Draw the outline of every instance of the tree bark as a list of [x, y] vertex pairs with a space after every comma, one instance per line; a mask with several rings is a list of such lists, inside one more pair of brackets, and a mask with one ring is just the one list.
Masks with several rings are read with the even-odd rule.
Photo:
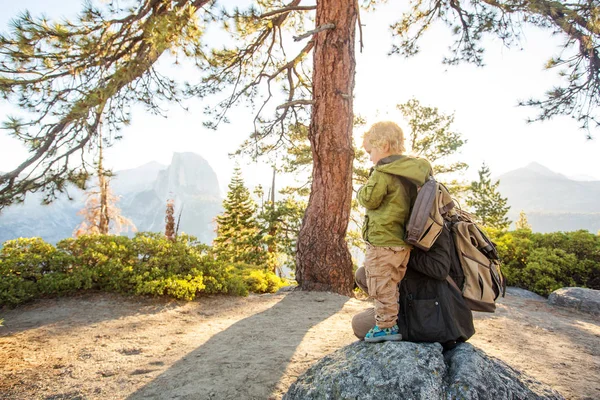
[[354, 155], [352, 144], [353, 98], [355, 68], [355, 31], [357, 15], [356, 1], [352, 0], [318, 0], [316, 15], [316, 28], [332, 22], [336, 27], [315, 34], [313, 38], [315, 42], [313, 59], [313, 96], [314, 102], [309, 130], [313, 161], [312, 186], [308, 205], [298, 239], [296, 277], [302, 290], [331, 291], [346, 295], [351, 294], [353, 286], [352, 260], [345, 239], [350, 215], [352, 192], [352, 163]]
[[109, 224], [110, 220], [108, 212], [108, 184], [103, 167], [103, 156], [102, 135], [98, 127], [99, 151], [98, 169], [98, 174], [100, 194], [100, 205], [99, 230], [100, 234], [107, 235], [109, 232]]

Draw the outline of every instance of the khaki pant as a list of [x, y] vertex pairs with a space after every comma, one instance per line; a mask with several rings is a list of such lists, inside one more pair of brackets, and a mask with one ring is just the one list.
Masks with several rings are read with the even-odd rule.
[[388, 328], [396, 325], [399, 309], [399, 294], [398, 285], [406, 273], [406, 267], [409, 261], [410, 251], [408, 248], [402, 246], [398, 247], [378, 247], [367, 244], [366, 259], [365, 257], [364, 268], [368, 293], [375, 301], [375, 306], [374, 311], [376, 324], [381, 328]]
[[[352, 320], [352, 328], [354, 333], [356, 337], [362, 340], [365, 336], [368, 331], [375, 326], [375, 312], [374, 308], [370, 308], [355, 315]], [[355, 276], [355, 280], [357, 284], [363, 291], [368, 292], [366, 274], [364, 266], [357, 269]]]

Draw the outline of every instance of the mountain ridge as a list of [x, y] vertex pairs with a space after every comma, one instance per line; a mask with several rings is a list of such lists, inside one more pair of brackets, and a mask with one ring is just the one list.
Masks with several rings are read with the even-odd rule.
[[[116, 171], [110, 181], [110, 189], [121, 199], [116, 205], [121, 209], [122, 215], [131, 218], [139, 231], [164, 231], [164, 219], [167, 199], [172, 198], [175, 202], [176, 213], [180, 212], [182, 204], [184, 208], [182, 215], [180, 231], [196, 236], [201, 242], [210, 243], [215, 236], [213, 222], [216, 215], [221, 212], [221, 202], [219, 184], [216, 174], [208, 162], [198, 154], [188, 152], [184, 153], [173, 153], [171, 164], [165, 165], [153, 161], [134, 168]], [[28, 195], [24, 203], [6, 208], [0, 216], [0, 244], [7, 240], [22, 237], [33, 237], [38, 236], [51, 243], [70, 237], [83, 218], [78, 213], [84, 206], [84, 192], [76, 188], [68, 190], [74, 201], [69, 201], [64, 195], [48, 206], [40, 206], [41, 194], [35, 193]], [[185, 181], [178, 180], [183, 176]]]
[[[124, 216], [132, 219], [139, 231], [163, 232], [165, 211], [167, 199], [171, 198], [175, 201], [176, 215], [182, 210], [182, 215], [180, 231], [196, 236], [201, 242], [210, 243], [215, 236], [214, 218], [222, 211], [222, 198], [216, 173], [205, 159], [194, 152], [174, 153], [170, 164], [166, 165], [153, 161], [134, 168], [117, 171], [110, 184], [113, 192], [121, 198], [117, 204]], [[579, 181], [555, 172], [538, 163], [530, 163], [523, 167], [509, 171], [495, 178], [500, 181], [499, 190], [502, 196], [507, 198], [510, 209], [508, 214], [509, 220], [516, 221], [523, 210], [534, 232], [574, 231], [582, 228], [596, 234], [600, 228], [600, 180]], [[42, 193], [29, 194], [25, 203], [6, 208], [0, 216], [0, 243], [13, 238], [41, 236], [44, 240], [53, 243], [70, 236], [83, 218], [77, 214], [83, 207], [84, 192], [73, 188], [68, 194], [75, 199], [69, 202], [64, 196], [49, 206], [41, 206]]]
[[581, 229], [585, 229], [595, 233], [600, 229], [600, 203], [596, 200], [600, 198], [600, 181], [580, 181], [571, 179], [538, 163], [531, 163], [526, 166], [508, 172], [499, 176], [499, 190], [502, 196], [508, 199], [508, 204], [511, 208], [508, 214], [509, 219], [516, 222], [520, 212], [524, 211], [533, 230], [537, 232], [571, 231]]

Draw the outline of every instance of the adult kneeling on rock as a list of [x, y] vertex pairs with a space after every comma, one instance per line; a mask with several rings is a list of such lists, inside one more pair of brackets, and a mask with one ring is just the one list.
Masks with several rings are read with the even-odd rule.
[[[432, 247], [426, 252], [415, 247], [411, 252], [406, 274], [399, 286], [399, 303], [398, 326], [403, 340], [414, 342], [437, 342], [442, 344], [446, 350], [453, 347], [458, 342], [464, 342], [474, 334], [473, 317], [471, 311], [466, 305], [460, 292], [448, 283], [446, 279], [449, 274], [460, 287], [464, 277], [451, 273], [451, 266], [454, 261], [459, 265], [458, 259], [452, 261], [451, 257], [457, 257], [449, 229], [445, 226], [440, 235]], [[355, 335], [362, 340], [366, 334], [375, 324], [375, 313], [373, 307], [354, 316], [352, 326]], [[367, 287], [365, 270], [362, 266], [356, 272], [355, 276], [357, 285], [367, 293]]]

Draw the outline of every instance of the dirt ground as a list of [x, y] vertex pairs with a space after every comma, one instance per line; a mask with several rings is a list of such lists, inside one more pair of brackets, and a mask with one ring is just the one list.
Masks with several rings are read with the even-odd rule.
[[[90, 294], [71, 298], [43, 300], [11, 310], [0, 310], [5, 326], [0, 328], [0, 399], [261, 399], [279, 399], [300, 374], [320, 358], [356, 340], [351, 332], [350, 321], [354, 314], [370, 306], [370, 302], [327, 293], [309, 293], [295, 291], [287, 294], [255, 295], [246, 298], [226, 297], [208, 297], [189, 303], [101, 294]], [[548, 306], [543, 300], [512, 294], [502, 300], [496, 314], [476, 314], [476, 334], [470, 341], [477, 347], [558, 390], [568, 399], [600, 399], [600, 318], [575, 311]]]

